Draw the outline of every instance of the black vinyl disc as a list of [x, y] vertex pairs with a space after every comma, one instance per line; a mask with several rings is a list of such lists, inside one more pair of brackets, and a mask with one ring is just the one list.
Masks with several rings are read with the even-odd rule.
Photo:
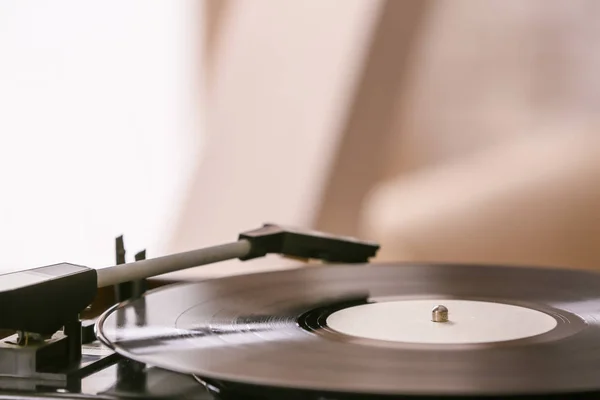
[[[172, 286], [154, 291], [137, 300], [119, 305], [102, 316], [96, 325], [100, 339], [119, 353], [134, 360], [177, 372], [192, 374], [204, 380], [236, 384], [327, 393], [411, 396], [495, 396], [558, 395], [600, 392], [600, 273], [557, 269], [462, 265], [366, 264], [329, 266], [230, 277]], [[542, 333], [504, 341], [469, 343], [423, 343], [380, 340], [341, 333], [328, 326], [328, 316], [342, 309], [397, 299], [441, 299], [512, 305], [541, 313], [553, 321], [554, 327]], [[485, 318], [501, 318], [493, 313]], [[528, 320], [516, 322], [518, 328]], [[403, 315], [388, 315], [392, 319]], [[467, 320], [476, 325], [479, 320]]]

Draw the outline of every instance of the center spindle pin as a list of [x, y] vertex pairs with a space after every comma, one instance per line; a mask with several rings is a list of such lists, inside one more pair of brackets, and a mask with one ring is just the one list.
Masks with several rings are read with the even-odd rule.
[[434, 307], [432, 311], [432, 321], [435, 322], [447, 322], [448, 320], [448, 310], [445, 306], [441, 305], [437, 305], [439, 306]]

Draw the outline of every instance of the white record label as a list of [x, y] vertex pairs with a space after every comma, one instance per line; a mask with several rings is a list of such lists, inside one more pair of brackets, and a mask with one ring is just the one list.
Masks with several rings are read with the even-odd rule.
[[[557, 325], [556, 319], [546, 313], [523, 307], [491, 302], [441, 299], [420, 299], [379, 302], [347, 308], [333, 313], [327, 318], [327, 324], [331, 329], [347, 335], [370, 339], [409, 343], [432, 344], [469, 344], [499, 342], [520, 339], [539, 335], [554, 329]], [[448, 322], [432, 322], [432, 309], [440, 304], [448, 309]]]

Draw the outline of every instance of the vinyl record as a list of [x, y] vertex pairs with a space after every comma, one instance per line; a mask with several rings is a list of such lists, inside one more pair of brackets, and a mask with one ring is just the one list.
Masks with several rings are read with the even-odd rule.
[[463, 265], [373, 265], [328, 266], [224, 278], [168, 287], [150, 293], [138, 300], [117, 306], [98, 321], [97, 330], [101, 340], [125, 356], [144, 363], [195, 376], [210, 382], [326, 393], [353, 393], [374, 395], [489, 396], [570, 394], [600, 391], [600, 273], [552, 269]]

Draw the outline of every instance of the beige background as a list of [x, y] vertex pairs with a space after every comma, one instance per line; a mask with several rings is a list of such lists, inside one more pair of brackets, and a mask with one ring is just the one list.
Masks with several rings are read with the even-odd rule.
[[[295, 1], [205, 1], [207, 7], [206, 66], [209, 141], [172, 243], [173, 251], [233, 238], [238, 231], [268, 221], [289, 223], [380, 240], [384, 245], [380, 259], [503, 262], [594, 268], [600, 258], [598, 247], [598, 169], [597, 112], [600, 83], [594, 71], [600, 57], [594, 46], [597, 30], [598, 7], [594, 1], [380, 1]], [[222, 273], [248, 267], [235, 262], [196, 274]], [[276, 258], [255, 268], [282, 266]]]

